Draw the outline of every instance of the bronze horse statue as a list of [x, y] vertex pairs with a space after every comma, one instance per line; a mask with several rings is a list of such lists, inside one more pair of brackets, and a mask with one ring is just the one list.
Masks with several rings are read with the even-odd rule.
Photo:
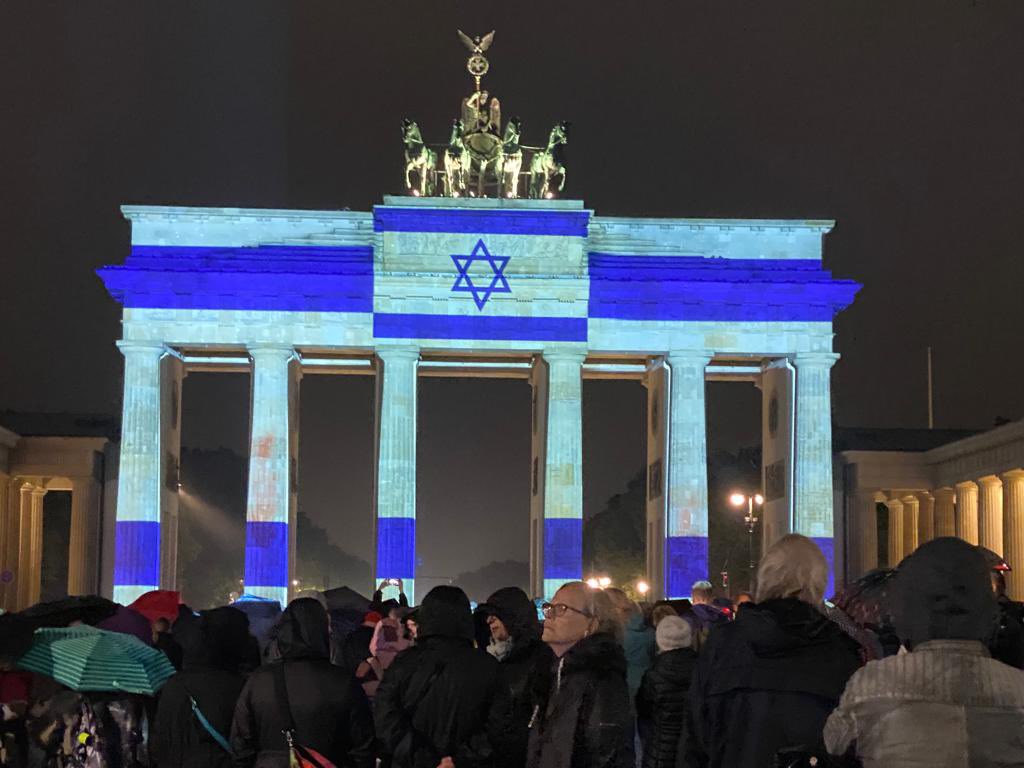
[[534, 198], [547, 198], [552, 196], [551, 187], [551, 181], [554, 176], [559, 176], [560, 180], [557, 188], [560, 193], [564, 188], [566, 177], [566, 168], [557, 160], [556, 153], [559, 147], [568, 143], [569, 123], [564, 121], [555, 125], [551, 130], [546, 148], [538, 152], [532, 157], [530, 165], [530, 176], [529, 197]]
[[[425, 196], [433, 195], [437, 156], [433, 150], [426, 146], [419, 128], [416, 122], [407, 118], [403, 122], [402, 136], [405, 147], [405, 180], [406, 188], [410, 193]], [[419, 184], [418, 189], [413, 187], [410, 176], [412, 170], [419, 173]]]

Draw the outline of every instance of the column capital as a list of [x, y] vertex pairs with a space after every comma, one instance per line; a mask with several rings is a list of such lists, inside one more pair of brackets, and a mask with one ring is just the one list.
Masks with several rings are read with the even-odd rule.
[[157, 356], [161, 356], [170, 350], [164, 342], [160, 341], [120, 339], [115, 343], [124, 356], [130, 353], [144, 354], [148, 353]]
[[709, 364], [714, 354], [705, 350], [673, 349], [668, 352], [665, 357], [670, 366], [675, 365], [683, 365], [706, 366]]
[[1001, 488], [1002, 482], [998, 476], [993, 475], [988, 475], [979, 478], [975, 481], [979, 487], [990, 486], [1000, 486]]
[[955, 484], [955, 488], [958, 492], [961, 491], [978, 491], [978, 486], [976, 482], [969, 480], [965, 480], [967, 481], [962, 481]]
[[543, 349], [542, 356], [547, 361], [554, 361], [583, 364], [587, 354], [586, 348], [570, 347], [552, 347]]
[[292, 346], [284, 344], [257, 343], [246, 346], [249, 354], [254, 360], [258, 358], [267, 359], [272, 359], [289, 358], [296, 355], [296, 351]]
[[386, 345], [382, 346], [376, 346], [375, 351], [377, 357], [385, 361], [390, 360], [419, 360], [421, 352], [419, 346], [409, 345]]
[[1000, 477], [1004, 484], [1011, 482], [1018, 482], [1024, 480], [1024, 469], [1015, 469], [1002, 473]]
[[48, 491], [45, 487], [36, 485], [32, 487], [31, 491], [31, 495], [35, 497], [42, 497], [46, 495]]
[[830, 352], [798, 352], [792, 359], [793, 364], [799, 369], [802, 368], [830, 368], [839, 360], [840, 356], [838, 353]]
[[951, 487], [946, 486], [944, 487], [936, 488], [931, 492], [933, 497], [937, 500], [941, 500], [952, 501], [955, 497], [955, 489]]

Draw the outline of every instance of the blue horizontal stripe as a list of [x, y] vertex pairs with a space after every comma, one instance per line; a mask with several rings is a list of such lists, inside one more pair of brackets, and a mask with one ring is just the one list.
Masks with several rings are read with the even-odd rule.
[[416, 546], [416, 518], [404, 518], [382, 517], [377, 519], [377, 576], [382, 579], [389, 578], [415, 579]]
[[264, 522], [248, 521], [246, 527], [246, 539], [244, 580], [245, 586], [288, 587], [288, 578], [289, 533], [287, 522]]
[[133, 586], [138, 585], [155, 586], [159, 584], [160, 544], [160, 524], [155, 521], [117, 521], [115, 527], [115, 556], [113, 582], [115, 586]]
[[592, 253], [589, 258], [590, 290], [588, 316], [594, 318], [670, 321], [831, 321], [836, 314], [851, 303], [860, 286], [854, 281], [833, 279], [817, 260], [768, 260], [709, 258], [690, 256], [674, 257], [620, 256]]
[[708, 538], [700, 536], [669, 536], [665, 543], [665, 580], [666, 598], [680, 598], [690, 596], [693, 584], [698, 581], [708, 579], [709, 567]]
[[373, 282], [373, 253], [370, 247], [313, 247], [267, 246], [236, 248], [161, 246], [135, 246], [125, 265], [102, 267], [98, 273], [111, 295], [126, 307], [141, 308], [372, 312]]
[[464, 234], [550, 235], [555, 236], [587, 237], [590, 212], [581, 210], [566, 211], [562, 210], [493, 209], [489, 210], [469, 209], [436, 209], [424, 208], [378, 207], [374, 210], [374, 230], [380, 232], [455, 233]]
[[544, 554], [543, 573], [545, 579], [582, 580], [582, 518], [545, 518], [544, 523]]
[[835, 545], [833, 537], [812, 537], [812, 541], [822, 550], [828, 564], [828, 579], [825, 594], [825, 598], [830, 598], [835, 592], [835, 578], [834, 555]]
[[380, 339], [460, 339], [483, 340], [587, 341], [587, 318], [553, 317], [488, 316], [405, 314], [376, 313], [374, 317], [374, 337]]

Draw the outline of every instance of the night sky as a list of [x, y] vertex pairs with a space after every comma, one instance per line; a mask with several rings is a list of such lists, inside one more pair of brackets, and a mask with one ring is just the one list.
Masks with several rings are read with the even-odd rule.
[[[119, 308], [106, 294], [93, 270], [123, 260], [130, 232], [117, 207], [123, 203], [367, 209], [401, 186], [400, 121], [413, 116], [430, 139], [442, 142], [470, 83], [455, 28], [478, 34], [497, 28], [486, 87], [501, 99], [505, 116], [521, 116], [526, 143], [539, 143], [556, 119], [572, 121], [567, 194], [608, 215], [835, 218], [838, 223], [825, 242], [826, 267], [866, 286], [837, 323], [834, 414], [842, 426], [925, 426], [925, 348], [934, 348], [936, 426], [985, 428], [998, 418], [1024, 417], [1021, 223], [1024, 198], [1024, 4], [1018, 0], [803, 0], [799, 2], [546, 3], [81, 2], [0, 5], [0, 199], [0, 329], [0, 407], [26, 411], [118, 412], [120, 399]], [[453, 575], [496, 559], [524, 559], [527, 549], [529, 391], [524, 381], [430, 380], [421, 384], [420, 464], [421, 570]], [[372, 389], [368, 378], [306, 378], [303, 391], [303, 504], [341, 547], [365, 557], [371, 526]], [[594, 383], [585, 388], [587, 513], [595, 511], [643, 465], [643, 389], [634, 383]], [[192, 446], [245, 448], [247, 379], [192, 376], [185, 385], [185, 442]], [[758, 395], [750, 385], [710, 386], [710, 448], [734, 448], [758, 441]]]

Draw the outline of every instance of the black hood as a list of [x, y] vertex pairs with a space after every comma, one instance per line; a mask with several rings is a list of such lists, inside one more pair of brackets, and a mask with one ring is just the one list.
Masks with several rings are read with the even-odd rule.
[[580, 671], [597, 672], [601, 674], [614, 674], [626, 677], [627, 664], [623, 648], [610, 633], [596, 633], [579, 641], [563, 657], [562, 675]]
[[497, 591], [489, 597], [485, 605], [480, 607], [498, 617], [508, 630], [515, 644], [524, 644], [540, 638], [542, 629], [534, 603], [523, 590], [517, 587], [507, 587]]
[[833, 642], [836, 637], [843, 634], [840, 628], [812, 605], [795, 598], [783, 598], [748, 604], [738, 613], [736, 624], [741, 630], [755, 655], [761, 657], [781, 656], [802, 647]]
[[199, 615], [180, 616], [174, 627], [174, 638], [183, 646], [184, 668], [213, 667], [236, 672], [245, 660], [245, 654], [250, 642], [248, 617], [240, 610], [230, 607], [221, 607], [203, 611]]
[[459, 587], [443, 585], [434, 588], [428, 593], [419, 607], [417, 617], [418, 627], [417, 636], [418, 640], [430, 637], [444, 637], [465, 640], [471, 643], [475, 640], [473, 618], [468, 597]]
[[320, 602], [311, 598], [300, 598], [291, 602], [282, 615], [277, 632], [277, 644], [281, 657], [286, 660], [301, 659], [330, 659], [328, 615]]
[[957, 538], [944, 537], [927, 542], [901, 562], [895, 578], [895, 620], [897, 632], [902, 640], [912, 648], [919, 643], [935, 639], [975, 640], [988, 643], [996, 630], [997, 604], [991, 585], [989, 566], [983, 553], [979, 548]]

